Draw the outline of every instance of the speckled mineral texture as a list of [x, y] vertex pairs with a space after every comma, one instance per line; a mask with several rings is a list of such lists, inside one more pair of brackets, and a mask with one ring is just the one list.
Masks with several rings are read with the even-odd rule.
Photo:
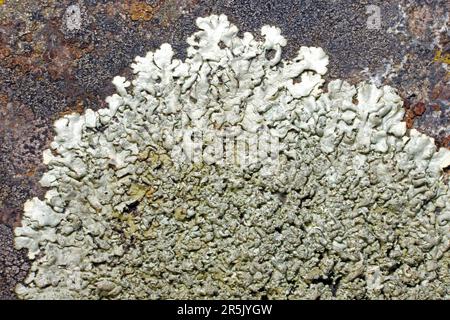
[[[435, 58], [439, 51], [442, 57], [449, 53], [448, 18], [449, 4], [446, 0], [420, 1], [354, 1], [348, 0], [326, 1], [136, 1], [54, 1], [4, 0], [0, 10], [0, 221], [10, 226], [19, 225], [24, 201], [32, 196], [43, 196], [43, 191], [37, 182], [42, 174], [41, 153], [52, 139], [51, 122], [68, 111], [81, 111], [88, 107], [95, 110], [105, 106], [104, 98], [112, 93], [111, 78], [117, 74], [126, 75], [130, 73], [128, 66], [134, 57], [156, 48], [163, 42], [171, 43], [177, 55], [182, 58], [186, 46], [185, 39], [194, 29], [194, 18], [212, 13], [224, 13], [244, 31], [257, 31], [265, 24], [278, 25], [288, 40], [286, 55], [292, 57], [300, 45], [322, 46], [336, 63], [330, 65], [329, 79], [344, 78], [353, 83], [369, 78], [397, 87], [405, 102], [407, 124], [435, 137], [439, 145], [449, 146], [450, 140], [448, 120], [448, 64]], [[366, 8], [370, 4], [380, 5], [382, 25], [380, 30], [368, 30]], [[19, 280], [13, 276], [7, 282], [13, 283]]]
[[30, 266], [26, 257], [26, 250], [15, 250], [14, 247], [13, 231], [8, 227], [4, 225], [0, 225], [0, 300], [5, 299], [10, 299], [14, 298], [14, 289], [17, 281], [22, 281], [26, 276]]

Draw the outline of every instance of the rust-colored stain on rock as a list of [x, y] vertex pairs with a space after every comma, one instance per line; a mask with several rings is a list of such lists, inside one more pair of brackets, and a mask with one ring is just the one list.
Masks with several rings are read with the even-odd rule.
[[424, 114], [426, 110], [426, 107], [424, 103], [422, 102], [418, 102], [420, 103], [415, 104], [413, 108], [413, 110], [416, 116], [420, 116]]
[[128, 5], [130, 16], [133, 21], [147, 21], [151, 20], [155, 12], [155, 8], [150, 5], [146, 4], [145, 1], [139, 1], [131, 0], [133, 1], [129, 1]]

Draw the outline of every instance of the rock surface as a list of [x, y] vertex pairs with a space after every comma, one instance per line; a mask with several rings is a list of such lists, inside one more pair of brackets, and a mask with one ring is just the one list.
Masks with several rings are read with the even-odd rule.
[[[34, 1], [4, 0], [0, 7], [0, 221], [9, 226], [19, 226], [25, 200], [33, 196], [44, 196], [44, 191], [38, 183], [44, 169], [41, 154], [53, 138], [52, 122], [64, 113], [91, 108], [95, 110], [105, 106], [104, 98], [114, 91], [110, 81], [116, 74], [129, 75], [129, 64], [136, 55], [142, 55], [168, 41], [172, 44], [178, 57], [182, 58], [186, 47], [185, 39], [194, 29], [194, 18], [212, 13], [224, 13], [244, 31], [257, 31], [265, 24], [278, 25], [288, 40], [285, 56], [292, 57], [300, 45], [320, 46], [324, 48], [335, 62], [329, 66], [330, 72], [326, 79], [344, 78], [353, 83], [372, 78], [376, 81], [396, 87], [405, 102], [407, 124], [434, 137], [439, 146], [449, 146], [448, 101], [448, 65], [443, 57], [449, 53], [448, 29], [443, 28], [448, 21], [449, 2], [444, 0], [420, 1], [403, 0], [395, 3], [380, 1], [324, 1], [322, 5], [315, 1], [266, 1], [200, 1], [194, 0], [144, 1], [126, 0], [119, 5], [112, 1]], [[381, 30], [367, 29], [367, 5], [376, 4], [381, 8]], [[9, 274], [4, 282], [14, 284], [21, 279]], [[19, 254], [2, 247], [4, 256]], [[12, 297], [7, 288], [1, 295]]]

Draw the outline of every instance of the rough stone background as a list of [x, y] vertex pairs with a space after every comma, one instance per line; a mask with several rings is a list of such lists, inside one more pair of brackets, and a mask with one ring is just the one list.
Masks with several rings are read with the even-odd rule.
[[[104, 99], [114, 91], [110, 80], [116, 75], [130, 75], [129, 67], [134, 57], [155, 49], [165, 42], [172, 44], [179, 57], [183, 57], [186, 37], [196, 30], [195, 19], [199, 16], [223, 13], [242, 30], [258, 33], [263, 24], [277, 25], [289, 41], [284, 55], [291, 58], [301, 45], [322, 46], [330, 56], [330, 71], [327, 79], [342, 78], [354, 83], [366, 80], [396, 86], [404, 100], [408, 125], [435, 137], [437, 146], [450, 147], [449, 105], [450, 47], [448, 26], [450, 1], [444, 0], [400, 0], [396, 1], [362, 0], [157, 0], [150, 1], [66, 0], [0, 0], [0, 299], [14, 299], [13, 289], [16, 283], [24, 278], [29, 267], [25, 252], [14, 250], [12, 228], [20, 224], [23, 203], [30, 197], [43, 195], [45, 191], [37, 184], [44, 169], [41, 163], [41, 154], [52, 139], [52, 122], [64, 114], [74, 111], [81, 112], [86, 108], [98, 109], [105, 106]], [[378, 5], [381, 10], [381, 29], [368, 29], [367, 21], [370, 15], [367, 11], [368, 5]]]

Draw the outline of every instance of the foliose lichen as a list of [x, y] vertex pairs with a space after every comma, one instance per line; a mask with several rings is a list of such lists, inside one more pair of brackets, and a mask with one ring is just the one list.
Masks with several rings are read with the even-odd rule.
[[48, 169], [40, 183], [49, 188], [44, 200], [33, 198], [25, 203], [23, 225], [15, 229], [16, 248], [27, 248], [32, 267], [24, 283], [15, 288], [19, 298], [127, 299], [192, 298], [449, 298], [450, 192], [442, 172], [450, 163], [450, 151], [443, 149], [437, 151], [432, 139], [414, 130], [408, 130], [403, 120], [402, 101], [393, 88], [386, 86], [381, 88], [365, 83], [354, 86], [340, 80], [331, 81], [325, 91], [323, 75], [327, 72], [328, 57], [321, 48], [301, 47], [293, 60], [281, 60], [281, 52], [287, 41], [277, 27], [263, 26], [260, 39], [247, 32], [238, 37], [238, 29], [223, 16], [214, 15], [196, 20], [200, 30], [187, 39], [189, 45], [186, 61], [176, 60], [169, 44], [136, 59], [132, 67], [136, 75], [132, 82], [117, 76], [113, 82], [118, 92], [107, 99], [108, 108], [65, 116], [55, 122], [56, 137], [43, 157]]

